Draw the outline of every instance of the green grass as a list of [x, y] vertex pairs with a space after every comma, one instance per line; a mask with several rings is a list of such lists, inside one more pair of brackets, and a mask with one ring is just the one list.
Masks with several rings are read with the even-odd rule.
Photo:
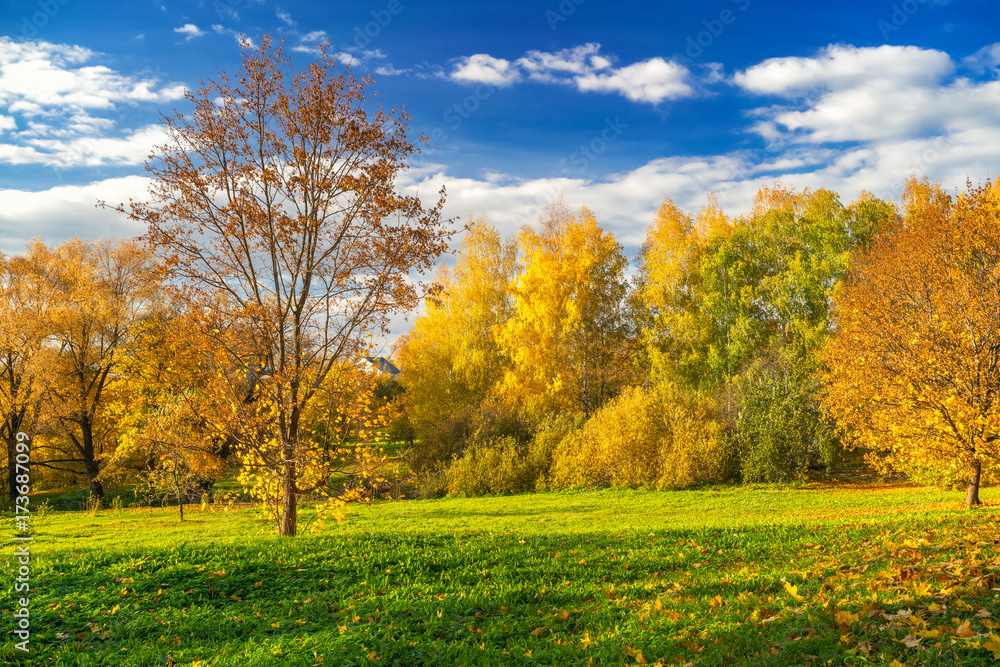
[[[960, 509], [961, 494], [914, 488], [838, 488], [723, 487], [681, 492], [610, 491], [566, 492], [491, 498], [408, 501], [353, 508], [344, 522], [328, 524], [323, 532], [281, 541], [257, 511], [219, 506], [203, 512], [195, 506], [181, 525], [175, 509], [48, 513], [36, 526], [32, 570], [32, 655], [24, 661], [7, 637], [0, 658], [11, 664], [66, 665], [451, 665], [611, 665], [653, 663], [712, 665], [887, 664], [984, 664], [993, 660], [993, 620], [1000, 620], [1000, 537], [992, 491], [984, 491], [985, 507], [971, 512]], [[13, 564], [5, 557], [0, 605], [8, 625], [13, 605]]]

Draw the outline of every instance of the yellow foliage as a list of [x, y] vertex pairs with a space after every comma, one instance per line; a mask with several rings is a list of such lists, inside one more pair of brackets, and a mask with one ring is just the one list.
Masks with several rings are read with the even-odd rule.
[[1000, 196], [996, 187], [971, 188], [954, 202], [938, 187], [911, 178], [904, 199], [906, 218], [852, 264], [850, 274], [838, 296], [840, 333], [822, 354], [828, 368], [825, 407], [846, 428], [856, 444], [865, 445], [875, 453], [870, 459], [885, 472], [893, 468], [940, 471], [941, 480], [964, 478], [969, 486], [968, 504], [977, 503], [981, 475], [988, 476], [1000, 461], [1000, 413], [996, 409], [995, 389], [1000, 381], [1000, 367], [995, 363], [1000, 342]]
[[650, 389], [647, 394], [642, 388], [629, 388], [601, 410], [580, 430], [572, 433], [562, 441], [554, 454], [551, 485], [555, 487], [582, 487], [598, 485], [623, 486], [654, 486], [658, 488], [679, 488], [695, 483], [721, 479], [724, 469], [721, 428], [712, 418], [709, 402], [682, 394], [675, 385], [664, 383]]

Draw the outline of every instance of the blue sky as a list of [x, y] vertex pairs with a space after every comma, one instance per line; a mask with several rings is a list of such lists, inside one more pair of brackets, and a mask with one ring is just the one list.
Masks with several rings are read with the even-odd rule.
[[380, 103], [403, 104], [412, 116], [411, 129], [434, 138], [400, 185], [430, 198], [443, 183], [449, 192], [448, 215], [483, 214], [506, 234], [536, 219], [548, 200], [561, 196], [574, 208], [586, 204], [631, 252], [640, 244], [654, 210], [666, 195], [688, 210], [698, 207], [712, 190], [731, 214], [745, 210], [757, 188], [778, 178], [794, 187], [832, 188], [849, 201], [862, 189], [896, 200], [909, 173], [928, 174], [950, 189], [995, 176], [1000, 164], [1000, 4], [986, 0], [798, 1], [613, 2], [562, 0], [510, 3], [394, 1], [324, 2], [253, 0], [137, 0], [132, 3], [37, 0], [4, 4], [0, 17], [0, 252], [19, 252], [35, 234], [55, 243], [69, 237], [134, 236], [143, 230], [120, 216], [94, 208], [95, 200], [123, 201], [144, 194], [143, 162], [151, 146], [163, 140], [158, 114], [185, 109], [182, 91], [221, 71], [239, 68], [241, 39], [258, 45], [264, 33], [283, 36], [296, 63], [308, 63], [317, 42], [328, 40], [342, 60], [374, 75]]

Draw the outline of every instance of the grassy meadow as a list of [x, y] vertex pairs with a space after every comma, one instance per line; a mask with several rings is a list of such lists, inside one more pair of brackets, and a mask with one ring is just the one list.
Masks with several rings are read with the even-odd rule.
[[[641, 664], [712, 665], [981, 665], [1000, 658], [1000, 527], [995, 519], [1000, 502], [992, 490], [985, 490], [983, 508], [962, 510], [960, 493], [905, 486], [716, 487], [678, 492], [603, 490], [464, 499], [404, 501], [352, 507], [344, 519], [284, 540], [256, 509], [221, 504], [190, 508], [182, 524], [173, 508], [37, 512], [32, 546], [31, 653], [26, 660], [7, 634], [0, 657], [6, 664], [71, 665], [627, 665]], [[1, 604], [8, 629], [13, 605], [14, 562], [4, 557]]]

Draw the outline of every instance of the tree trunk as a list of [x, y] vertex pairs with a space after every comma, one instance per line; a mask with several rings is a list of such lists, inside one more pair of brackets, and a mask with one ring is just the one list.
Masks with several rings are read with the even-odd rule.
[[6, 494], [11, 501], [15, 500], [17, 496], [16, 489], [16, 445], [15, 438], [6, 438], [7, 442], [7, 459], [8, 461], [6, 481]]
[[295, 493], [296, 475], [296, 470], [294, 464], [287, 464], [282, 486], [283, 490], [283, 495], [282, 508], [279, 527], [279, 535], [283, 537], [293, 537], [296, 535], [297, 523], [297, 497]]
[[178, 501], [179, 517], [182, 523], [184, 520], [183, 510], [185, 499], [185, 493], [181, 486], [177, 471], [178, 465], [177, 457], [173, 459], [172, 478], [174, 485], [175, 493]]
[[99, 466], [95, 458], [93, 436], [93, 425], [85, 419], [80, 422], [83, 446], [82, 449], [83, 460], [89, 484], [91, 497], [96, 500], [104, 501], [104, 491], [101, 482], [96, 479], [100, 472]]
[[970, 475], [968, 485], [967, 496], [964, 504], [968, 507], [976, 506], [980, 504], [979, 494], [979, 490], [981, 475], [981, 461], [977, 458], [970, 467]]

